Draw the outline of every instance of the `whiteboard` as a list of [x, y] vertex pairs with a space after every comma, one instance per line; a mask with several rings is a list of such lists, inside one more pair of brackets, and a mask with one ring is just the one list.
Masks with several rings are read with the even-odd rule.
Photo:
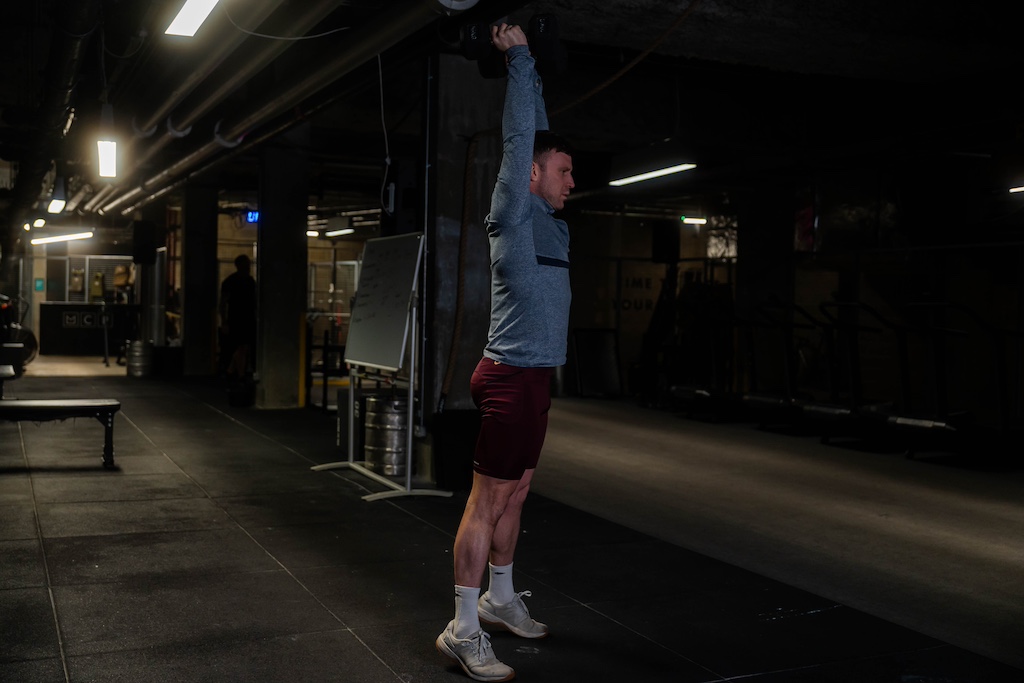
[[396, 372], [403, 366], [409, 331], [410, 309], [417, 284], [423, 248], [422, 233], [412, 233], [373, 239], [366, 241], [345, 350], [345, 363]]

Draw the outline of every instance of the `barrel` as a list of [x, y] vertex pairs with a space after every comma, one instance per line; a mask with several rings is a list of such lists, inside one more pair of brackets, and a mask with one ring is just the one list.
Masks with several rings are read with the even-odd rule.
[[145, 377], [150, 375], [152, 371], [153, 357], [153, 347], [151, 342], [137, 341], [133, 341], [128, 345], [127, 356], [127, 372], [129, 376], [136, 377]]
[[370, 470], [388, 476], [403, 476], [406, 472], [407, 460], [408, 400], [404, 398], [370, 396], [366, 398], [364, 447], [366, 467]]

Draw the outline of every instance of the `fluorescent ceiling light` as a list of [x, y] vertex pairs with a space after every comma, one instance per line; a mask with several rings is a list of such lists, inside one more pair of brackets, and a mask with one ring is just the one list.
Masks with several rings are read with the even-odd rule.
[[30, 231], [31, 229], [31, 228], [30, 224], [26, 222], [23, 226], [23, 229], [26, 231]]
[[352, 228], [345, 228], [343, 229], [333, 230], [325, 232], [324, 235], [326, 237], [332, 237], [348, 235], [353, 233], [356, 231]]
[[317, 237], [319, 236], [319, 232], [315, 230], [307, 230], [306, 232], [306, 236], [309, 237]]
[[691, 163], [685, 163], [656, 170], [611, 181], [609, 185], [617, 187], [643, 181], [689, 170], [696, 168], [696, 165]]
[[192, 37], [210, 14], [218, 0], [186, 0], [185, 4], [166, 30], [164, 34]]
[[116, 142], [108, 140], [97, 140], [99, 159], [99, 176], [106, 178], [113, 178], [117, 176], [116, 161], [117, 149]]
[[113, 138], [113, 107], [109, 104], [103, 104], [101, 110], [101, 127], [100, 136], [97, 142], [99, 176], [105, 178], [114, 178], [117, 174], [117, 145]]
[[1024, 186], [1017, 186], [1019, 187], [1014, 187], [1009, 189], [1010, 194], [1011, 193], [1015, 193], [1024, 192]]
[[57, 214], [62, 213], [66, 205], [66, 200], [63, 199], [53, 198], [48, 205], [47, 212], [53, 214]]
[[86, 232], [63, 235], [32, 239], [30, 244], [36, 245], [60, 242], [92, 238], [94, 233], [91, 231]]
[[707, 223], [707, 218], [699, 218], [693, 217], [681, 216], [681, 220], [684, 224], [697, 225], [703, 225]]
[[44, 218], [38, 218], [33, 221], [33, 227], [38, 228], [40, 228], [44, 226], [46, 222]]

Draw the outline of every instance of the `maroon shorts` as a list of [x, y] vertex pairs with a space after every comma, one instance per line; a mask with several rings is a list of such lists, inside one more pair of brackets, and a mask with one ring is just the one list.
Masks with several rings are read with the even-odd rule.
[[471, 395], [480, 412], [481, 425], [474, 456], [474, 471], [500, 479], [519, 480], [526, 470], [536, 468], [545, 436], [550, 405], [550, 384], [553, 368], [522, 368], [503, 364], [485, 357], [478, 363], [471, 380]]

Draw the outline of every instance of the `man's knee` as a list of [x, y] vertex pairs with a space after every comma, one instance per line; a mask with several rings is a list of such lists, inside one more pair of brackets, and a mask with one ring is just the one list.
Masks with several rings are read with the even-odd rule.
[[513, 508], [518, 509], [522, 508], [529, 492], [530, 486], [527, 484], [517, 488], [509, 499], [506, 509]]
[[500, 480], [484, 475], [476, 474], [470, 495], [468, 508], [471, 515], [488, 523], [492, 526], [496, 525], [505, 512], [516, 493], [518, 482], [511, 480]]
[[517, 512], [522, 509], [529, 492], [534, 470], [530, 469], [525, 471], [523, 476], [517, 483], [515, 488], [506, 505], [506, 510], [513, 509]]

